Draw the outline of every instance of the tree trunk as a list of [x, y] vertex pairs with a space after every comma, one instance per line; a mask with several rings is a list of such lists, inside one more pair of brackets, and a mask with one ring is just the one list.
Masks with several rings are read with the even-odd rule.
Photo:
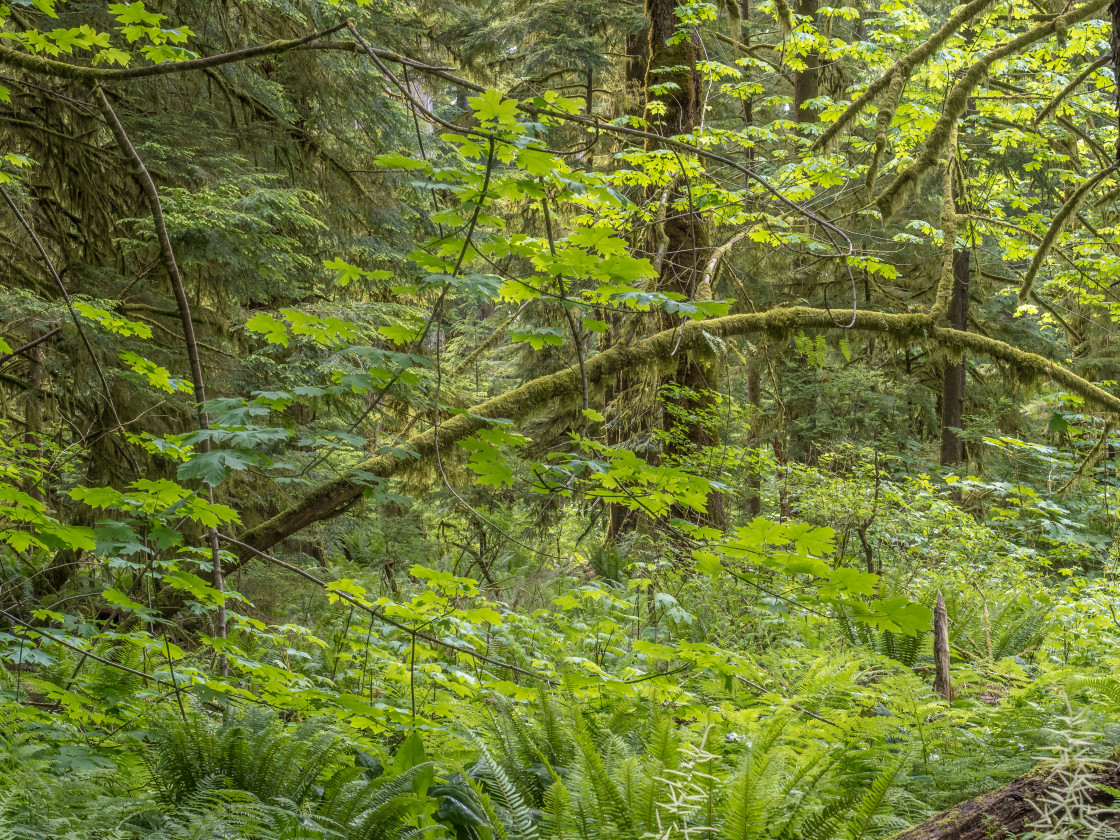
[[645, 108], [645, 79], [649, 61], [649, 42], [648, 29], [640, 32], [628, 34], [626, 40], [625, 95], [623, 106], [623, 113], [640, 113]]
[[[646, 100], [645, 85], [650, 59], [650, 37], [648, 29], [627, 35], [625, 76], [626, 92], [623, 108], [626, 113], [644, 113]], [[633, 527], [635, 520], [633, 512], [620, 502], [608, 502], [606, 542], [615, 544], [622, 534]], [[607, 381], [604, 397], [606, 406], [615, 405], [616, 399], [622, 399], [631, 386], [630, 377], [625, 374], [618, 374]], [[622, 409], [616, 406], [616, 415], [604, 431], [607, 445], [613, 447], [621, 446], [627, 436], [627, 431], [617, 415], [622, 413]], [[605, 334], [600, 350], [608, 349], [610, 345], [609, 334]], [[617, 316], [606, 312], [603, 317], [618, 325]]]
[[752, 407], [748, 440], [748, 449], [755, 454], [749, 456], [754, 463], [748, 472], [746, 500], [746, 515], [752, 519], [761, 515], [761, 458], [757, 451], [761, 448], [760, 437], [758, 433], [762, 401], [761, 370], [759, 363], [753, 360], [748, 368], [747, 381], [747, 401]]
[[[945, 365], [941, 406], [941, 466], [951, 466], [965, 462], [966, 457], [964, 439], [953, 429], [963, 429], [963, 412], [966, 384], [966, 359], [963, 355], [958, 362]], [[967, 248], [954, 250], [953, 259], [954, 280], [948, 315], [949, 327], [966, 332], [968, 326], [970, 263], [970, 252]], [[959, 191], [961, 186], [954, 177], [952, 188], [955, 214], [966, 215], [971, 211]], [[974, 113], [974, 101], [969, 97], [964, 116]], [[973, 38], [973, 32], [970, 26], [962, 34], [969, 43]]]
[[[44, 358], [42, 346], [37, 345], [25, 351], [28, 361], [27, 381], [29, 385], [25, 407], [26, 434], [25, 439], [37, 457], [43, 457], [43, 443], [42, 438], [43, 416], [41, 396], [44, 382]], [[43, 487], [31, 480], [28, 485], [28, 494], [36, 500], [42, 502], [46, 500], [45, 477]]]
[[[950, 466], [961, 463], [965, 460], [964, 440], [955, 429], [963, 429], [963, 410], [965, 394], [966, 360], [963, 354], [959, 362], [945, 364], [942, 399], [941, 466]], [[969, 300], [970, 253], [966, 248], [954, 252], [954, 278], [953, 289], [949, 310], [949, 326], [962, 331], [967, 330], [967, 320]]]
[[778, 488], [779, 510], [779, 522], [785, 522], [792, 518], [792, 503], [787, 486], [787, 478], [788, 460], [781, 432], [774, 440], [775, 459], [778, 465]]
[[[796, 123], [818, 123], [819, 117], [817, 112], [805, 104], [819, 96], [819, 72], [820, 56], [815, 50], [804, 56], [805, 69], [795, 73], [793, 97]], [[818, 0], [801, 0], [797, 5], [797, 14], [810, 16], [815, 24], [818, 7]]]
[[[675, 12], [680, 0], [649, 0], [647, 8], [649, 23], [649, 56], [645, 79], [646, 106], [646, 119], [665, 137], [691, 132], [698, 120], [700, 95], [700, 76], [696, 69], [695, 50], [691, 38], [682, 38], [671, 44], [667, 43], [674, 38], [679, 20]], [[655, 101], [665, 104], [665, 113], [654, 113], [649, 106]], [[651, 138], [646, 140], [647, 151], [657, 148], [657, 141]], [[663, 85], [660, 93], [651, 93], [651, 87]]]
[[935, 670], [933, 690], [947, 701], [952, 701], [952, 689], [950, 675], [950, 658], [947, 610], [942, 594], [939, 589], [934, 611], [933, 624], [933, 651]]
[[[680, 0], [649, 0], [647, 6], [649, 22], [649, 61], [646, 74], [646, 119], [665, 136], [688, 134], [698, 125], [701, 110], [700, 76], [696, 69], [696, 52], [691, 38], [682, 38], [673, 43], [679, 21], [676, 10]], [[691, 206], [691, 197], [687, 184], [670, 196], [670, 202], [687, 201], [690, 205], [689, 213], [670, 213], [663, 226], [668, 242], [658, 281], [659, 290], [683, 295], [687, 299], [711, 297], [711, 290], [698, 288], [708, 254], [710, 242], [704, 220]], [[687, 390], [674, 402], [684, 419], [684, 440], [671, 441], [666, 447], [666, 456], [686, 460], [716, 443], [710, 431], [698, 417], [711, 403], [705, 392], [714, 389], [716, 383], [709, 378], [710, 366], [701, 364], [681, 352], [676, 372], [665, 380]], [[714, 490], [708, 496], [706, 513], [702, 517], [690, 510], [675, 508], [672, 515], [723, 528], [725, 518], [722, 495]], [[663, 428], [670, 432], [679, 422], [671, 411], [663, 415]], [[650, 137], [645, 144], [647, 150], [655, 150], [659, 143]], [[662, 317], [659, 329], [671, 327], [675, 322]], [[672, 83], [656, 94], [653, 88]], [[659, 114], [653, 103], [660, 103], [664, 110]]]

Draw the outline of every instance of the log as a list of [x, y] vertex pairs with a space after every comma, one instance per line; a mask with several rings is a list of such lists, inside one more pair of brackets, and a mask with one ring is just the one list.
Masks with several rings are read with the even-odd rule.
[[[892, 840], [997, 840], [1015, 837], [1026, 831], [1029, 824], [1038, 818], [1040, 812], [1034, 805], [1066, 784], [1066, 772], [1044, 765], [1035, 769], [1002, 787], [958, 804], [922, 823], [893, 836]], [[1120, 789], [1120, 766], [1113, 761], [1095, 767], [1094, 783]], [[1094, 788], [1087, 804], [1098, 807], [1112, 805], [1113, 797], [1107, 793]]]

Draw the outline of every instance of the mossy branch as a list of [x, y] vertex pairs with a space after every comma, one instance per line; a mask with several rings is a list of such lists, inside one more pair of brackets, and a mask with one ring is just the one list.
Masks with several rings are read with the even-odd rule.
[[1105, 449], [1115, 422], [1110, 418], [1105, 424], [1099, 439], [1092, 448], [1071, 476], [1058, 490], [1058, 495], [1065, 495], [1070, 490], [1077, 480], [1083, 476], [1087, 469], [1095, 466], [1100, 460]]
[[703, 276], [700, 285], [713, 283], [713, 277], [720, 262], [733, 247], [741, 240], [749, 235], [751, 229], [746, 229], [734, 235], [722, 245], [716, 248], [713, 252], [705, 267]]
[[[1037, 241], [1042, 241], [1043, 235], [1007, 220], [973, 213], [969, 217], [976, 221], [991, 225], [996, 225], [1017, 231]], [[1083, 272], [1074, 259], [1058, 246], [1052, 245], [1051, 250], [1065, 261], [1069, 267], [1085, 276]]]
[[1052, 112], [1078, 87], [1093, 73], [1109, 63], [1111, 56], [1102, 56], [1085, 68], [1053, 98], [1044, 106], [1034, 118], [1033, 123], [1037, 126]]
[[507, 331], [526, 308], [526, 302], [500, 324], [494, 328], [491, 334], [477, 347], [468, 354], [452, 371], [450, 375], [453, 379], [472, 365], [488, 350], [501, 340]]
[[[941, 321], [947, 318], [955, 281], [955, 258], [956, 242], [959, 217], [956, 211], [956, 198], [953, 187], [956, 170], [955, 156], [951, 156], [946, 165], [943, 187], [940, 220], [943, 241], [942, 246], [943, 253], [941, 274], [938, 283], [935, 300], [931, 309], [931, 315], [935, 321]], [[950, 146], [955, 152], [956, 140], [956, 128], [955, 123], [951, 130]]]
[[38, 76], [47, 76], [74, 81], [120, 81], [199, 70], [285, 52], [302, 47], [345, 28], [346, 23], [342, 23], [297, 39], [274, 41], [266, 44], [211, 56], [179, 62], [170, 62], [131, 68], [91, 67], [71, 64], [42, 56], [22, 52], [0, 45], [0, 64], [17, 67]]
[[[1002, 362], [1021, 372], [1046, 377], [1110, 414], [1120, 414], [1120, 399], [1051, 360], [982, 335], [937, 326], [927, 313], [903, 314], [866, 311], [857, 313], [851, 329], [924, 342]], [[439, 440], [441, 447], [450, 446], [485, 427], [491, 418], [504, 418], [520, 423], [561, 401], [576, 402], [584, 389], [578, 369], [570, 368], [531, 381], [440, 423]], [[782, 337], [805, 329], [836, 329], [834, 314], [826, 310], [798, 307], [779, 307], [765, 312], [741, 314], [686, 324], [679, 329], [680, 350], [701, 353], [709, 346], [709, 336], [724, 339], [759, 333]], [[325, 483], [276, 516], [241, 535], [241, 541], [263, 551], [304, 528], [349, 509], [364, 491], [363, 485], [347, 476]], [[655, 365], [669, 358], [678, 338], [677, 326], [632, 344], [615, 346], [586, 362], [588, 378], [595, 385], [620, 372]], [[390, 453], [369, 458], [354, 469], [388, 479], [416, 464]], [[412, 436], [406, 443], [420, 462], [434, 458], [436, 438], [434, 429]]]
[[890, 126], [900, 101], [902, 93], [909, 78], [909, 74], [900, 72], [893, 77], [880, 106], [876, 122], [875, 141], [872, 159], [864, 182], [869, 194], [873, 190], [880, 164], [888, 142]]
[[826, 148], [848, 125], [898, 78], [907, 79], [915, 68], [933, 56], [949, 38], [985, 10], [993, 0], [972, 0], [957, 9], [941, 28], [922, 44], [899, 60], [883, 75], [871, 83], [865, 92], [855, 99], [841, 114], [818, 138], [813, 145], [814, 151]]
[[965, 110], [972, 91], [989, 72], [994, 63], [1017, 54], [1026, 48], [1082, 21], [1105, 8], [1110, 0], [1091, 0], [1086, 4], [1031, 29], [986, 54], [971, 65], [949, 92], [941, 116], [929, 134], [925, 146], [917, 159], [897, 176], [879, 197], [876, 202], [885, 223], [895, 215], [923, 175], [936, 164], [950, 140], [951, 132]]
[[1018, 298], [1020, 304], [1025, 303], [1030, 296], [1034, 281], [1049, 252], [1069, 217], [1075, 213], [1087, 194], [1115, 171], [1118, 164], [1113, 164], [1086, 181], [1077, 188], [1054, 217], [1033, 256], [1030, 265], [1024, 275]]

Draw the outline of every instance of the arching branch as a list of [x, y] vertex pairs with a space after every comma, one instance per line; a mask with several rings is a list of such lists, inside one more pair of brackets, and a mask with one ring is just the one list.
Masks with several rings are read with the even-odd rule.
[[1033, 122], [1037, 126], [1069, 96], [1072, 92], [1095, 72], [1110, 62], [1111, 56], [1106, 55], [1099, 58], [1086, 67], [1038, 112]]
[[[803, 329], [836, 329], [833, 314], [820, 308], [780, 307], [765, 312], [734, 315], [668, 329], [637, 343], [616, 346], [586, 361], [587, 376], [594, 385], [619, 372], [678, 361], [671, 353], [679, 335], [681, 351], [704, 353], [710, 336], [725, 339], [759, 333], [786, 335]], [[1049, 359], [986, 336], [937, 326], [930, 314], [858, 312], [852, 329], [938, 345], [1003, 362], [1021, 372], [1049, 378], [1107, 413], [1120, 415], [1120, 399]], [[489, 418], [503, 418], [521, 423], [559, 401], [576, 401], [582, 392], [582, 381], [578, 369], [570, 368], [531, 381], [440, 423], [439, 445], [449, 446], [486, 427]], [[330, 518], [350, 508], [363, 492], [365, 487], [347, 475], [324, 484], [276, 516], [241, 535], [241, 541], [263, 551], [313, 523]], [[354, 469], [386, 479], [403, 472], [417, 462], [404, 460], [391, 453], [369, 458]], [[434, 429], [411, 437], [406, 443], [420, 462], [434, 457], [436, 440]]]
[[865, 109], [883, 93], [895, 80], [908, 78], [912, 70], [934, 55], [949, 38], [982, 12], [991, 4], [991, 0], [973, 0], [958, 9], [933, 36], [917, 48], [898, 60], [888, 71], [870, 84], [865, 92], [855, 99], [827, 129], [818, 137], [813, 146], [814, 150], [823, 149], [830, 143]]
[[1023, 303], [1029, 298], [1034, 281], [1049, 252], [1069, 217], [1074, 214], [1088, 193], [1116, 170], [1118, 164], [1113, 164], [1082, 183], [1072, 194], [1054, 217], [1033, 256], [1030, 264], [1023, 278], [1023, 282], [1019, 292], [1019, 304]]

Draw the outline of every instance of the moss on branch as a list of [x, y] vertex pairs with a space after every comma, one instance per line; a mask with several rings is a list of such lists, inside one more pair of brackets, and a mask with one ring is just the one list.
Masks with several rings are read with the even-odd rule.
[[1032, 258], [1030, 265], [1024, 275], [1018, 298], [1020, 304], [1025, 303], [1030, 297], [1034, 281], [1062, 229], [1069, 217], [1075, 213], [1087, 194], [1116, 170], [1117, 164], [1105, 168], [1079, 186], [1066, 201], [1051, 222]]
[[972, 0], [958, 8], [942, 27], [921, 45], [900, 59], [882, 76], [871, 83], [865, 92], [854, 100], [814, 143], [813, 148], [817, 150], [823, 149], [853, 122], [857, 116], [882, 94], [896, 80], [901, 79], [903, 84], [914, 69], [935, 54], [948, 39], [984, 11], [993, 0]]
[[878, 198], [876, 202], [885, 223], [894, 216], [922, 177], [936, 164], [950, 141], [952, 130], [966, 109], [971, 92], [989, 72], [993, 64], [1011, 56], [1086, 19], [1105, 8], [1110, 0], [1090, 0], [1090, 2], [1054, 19], [1033, 28], [991, 51], [969, 66], [962, 77], [950, 90], [940, 117], [930, 132], [923, 150], [916, 160], [898, 175]]
[[[941, 272], [938, 282], [935, 300], [931, 309], [931, 315], [935, 321], [942, 321], [947, 318], [955, 281], [955, 254], [959, 217], [956, 211], [956, 198], [953, 187], [955, 172], [955, 157], [950, 157], [945, 170], [940, 217], [943, 255]], [[954, 124], [950, 144], [951, 148], [956, 146], [956, 126]]]
[[[956, 354], [981, 355], [1007, 364], [1019, 372], [1048, 377], [1107, 413], [1120, 414], [1120, 399], [1045, 357], [1024, 351], [997, 339], [937, 326], [929, 313], [893, 313], [866, 311], [858, 313], [851, 329], [934, 345]], [[472, 408], [440, 424], [438, 438], [441, 449], [462, 440], [487, 425], [487, 418], [504, 418], [520, 423], [559, 403], [575, 403], [583, 393], [579, 370], [570, 368], [534, 380]], [[760, 313], [741, 314], [686, 324], [680, 330], [679, 353], [703, 352], [708, 345], [708, 335], [725, 339], [754, 334], [784, 337], [804, 329], [838, 329], [832, 313], [822, 309], [783, 307]], [[262, 551], [306, 527], [348, 510], [361, 496], [365, 487], [347, 475], [322, 485], [281, 513], [243, 534], [240, 540]], [[622, 371], [653, 367], [672, 359], [679, 329], [673, 327], [633, 344], [617, 345], [586, 362], [587, 374], [593, 386]], [[402, 473], [418, 462], [384, 453], [359, 464], [355, 469], [387, 479]], [[409, 438], [408, 444], [422, 462], [435, 456], [437, 433], [432, 429]]]

